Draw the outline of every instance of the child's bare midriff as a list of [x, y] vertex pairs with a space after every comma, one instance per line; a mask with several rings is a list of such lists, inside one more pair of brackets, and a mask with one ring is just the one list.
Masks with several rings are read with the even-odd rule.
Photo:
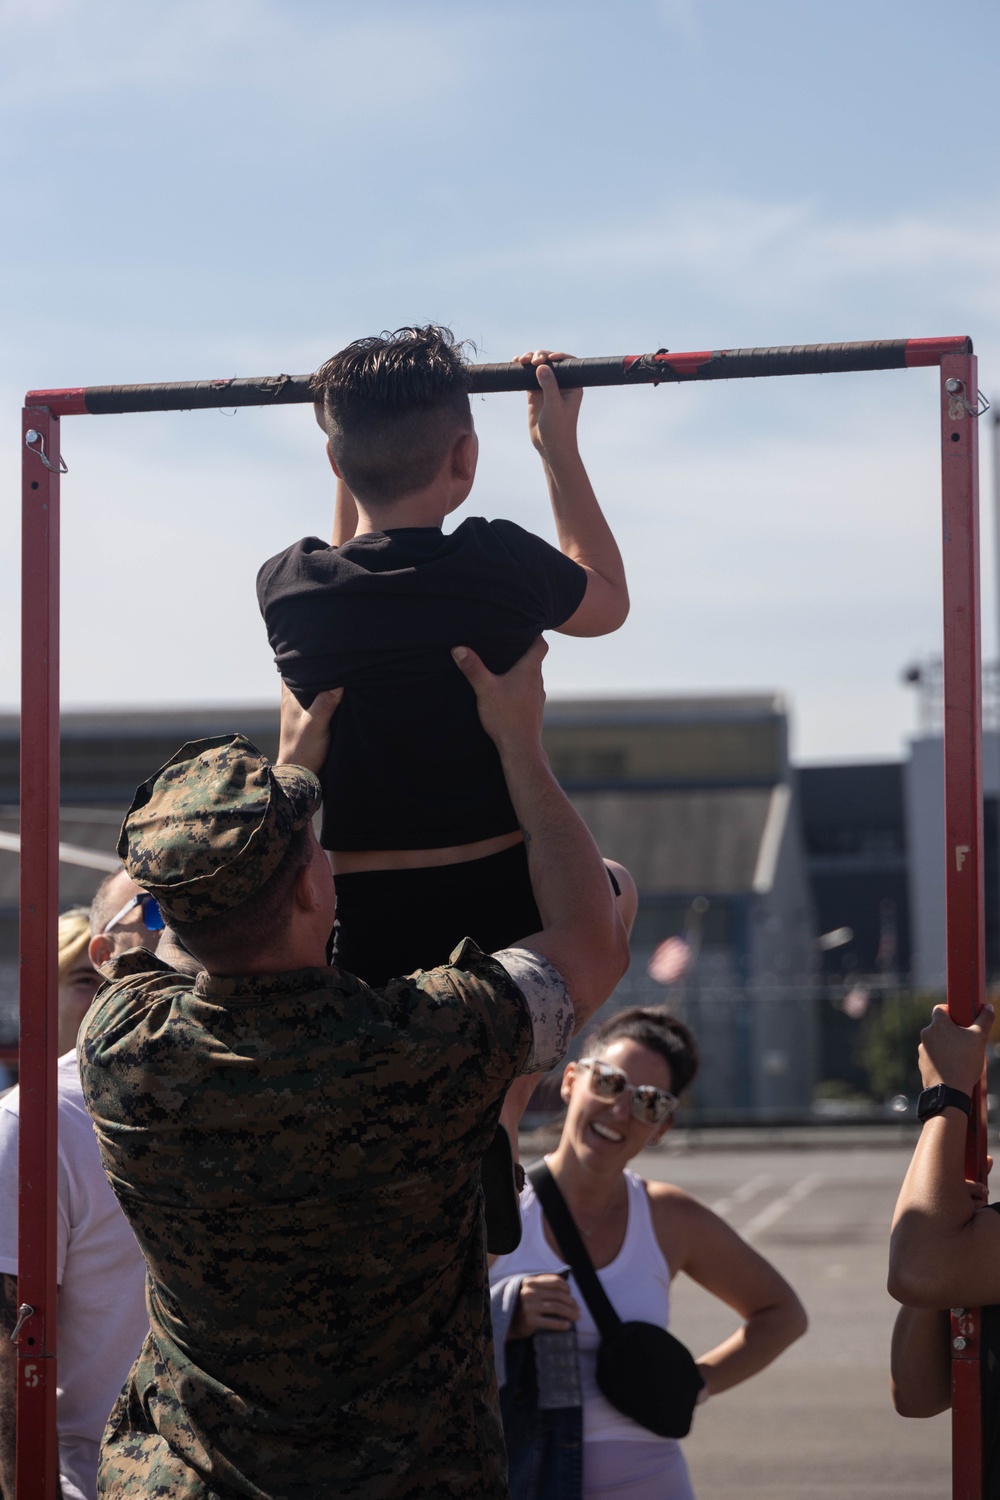
[[374, 871], [436, 867], [465, 863], [495, 855], [522, 842], [521, 831], [512, 832], [460, 845], [426, 849], [327, 851], [334, 875]]

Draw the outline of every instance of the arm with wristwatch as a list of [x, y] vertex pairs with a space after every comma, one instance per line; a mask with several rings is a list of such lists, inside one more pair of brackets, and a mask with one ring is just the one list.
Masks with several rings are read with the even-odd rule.
[[987, 1186], [965, 1180], [965, 1147], [974, 1089], [984, 1076], [987, 1043], [995, 1014], [987, 1005], [970, 1027], [956, 1026], [943, 1006], [937, 1006], [921, 1036], [919, 1063], [924, 1088], [917, 1105], [922, 1130], [897, 1200], [891, 1231], [888, 1290], [903, 1306], [897, 1317], [891, 1356], [893, 1398], [898, 1411], [907, 1416], [928, 1416], [950, 1405], [948, 1308], [977, 1307], [1000, 1301], [1000, 1214], [986, 1210]]

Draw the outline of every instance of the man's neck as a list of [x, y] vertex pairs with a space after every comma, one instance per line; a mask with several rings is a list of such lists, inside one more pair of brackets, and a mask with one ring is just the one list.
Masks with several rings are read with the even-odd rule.
[[389, 504], [369, 508], [360, 500], [356, 500], [358, 515], [358, 523], [355, 535], [398, 529], [429, 528], [441, 529], [445, 517], [449, 512], [450, 496], [443, 494], [441, 488], [433, 486], [425, 490], [404, 496]]
[[327, 964], [325, 947], [310, 944], [284, 948], [259, 955], [253, 960], [242, 958], [235, 960], [218, 959], [205, 964], [205, 971], [212, 976], [231, 977], [235, 974], [244, 977], [260, 977], [272, 974], [288, 973], [311, 968], [325, 968]]

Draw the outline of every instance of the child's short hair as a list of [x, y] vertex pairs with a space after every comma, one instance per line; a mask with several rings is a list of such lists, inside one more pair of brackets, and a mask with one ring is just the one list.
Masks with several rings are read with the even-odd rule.
[[694, 1079], [699, 1062], [697, 1043], [692, 1031], [685, 1023], [662, 1007], [636, 1007], [624, 1010], [612, 1016], [586, 1038], [588, 1055], [600, 1055], [604, 1049], [619, 1040], [632, 1040], [663, 1057], [670, 1067], [674, 1094], [679, 1097]]
[[463, 349], [448, 328], [432, 324], [421, 327], [408, 327], [355, 341], [323, 364], [312, 378], [312, 389], [328, 435], [332, 456], [349, 489], [365, 503], [386, 504], [431, 483], [456, 438], [473, 427]]

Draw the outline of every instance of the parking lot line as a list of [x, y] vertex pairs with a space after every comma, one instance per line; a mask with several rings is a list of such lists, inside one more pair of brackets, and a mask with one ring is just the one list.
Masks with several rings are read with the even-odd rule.
[[787, 1192], [775, 1199], [761, 1210], [740, 1229], [741, 1237], [748, 1241], [760, 1235], [770, 1228], [796, 1205], [802, 1201], [818, 1187], [825, 1179], [824, 1174], [814, 1173], [800, 1179]]
[[733, 1207], [744, 1203], [771, 1185], [774, 1179], [771, 1174], [763, 1173], [756, 1175], [729, 1194], [717, 1200], [709, 1205], [712, 1211], [725, 1219]]

